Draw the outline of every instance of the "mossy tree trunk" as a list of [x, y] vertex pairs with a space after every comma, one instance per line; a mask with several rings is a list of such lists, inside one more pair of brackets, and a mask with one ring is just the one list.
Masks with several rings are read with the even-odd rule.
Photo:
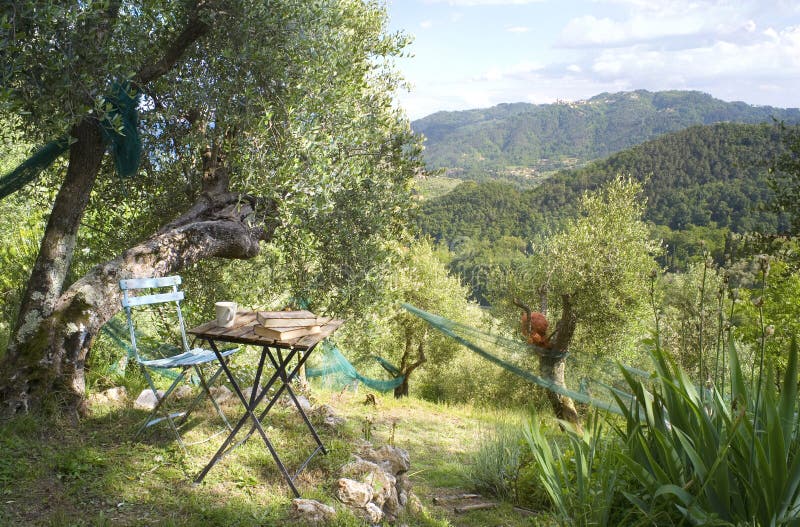
[[85, 389], [84, 366], [92, 343], [100, 329], [120, 308], [119, 280], [128, 277], [166, 276], [208, 257], [249, 258], [258, 254], [260, 240], [270, 240], [275, 226], [253, 228], [248, 221], [252, 217], [255, 199], [228, 193], [214, 196], [205, 195], [198, 205], [147, 240], [127, 250], [117, 258], [96, 266], [59, 296], [49, 314], [29, 329], [28, 336], [14, 347], [13, 352], [7, 354], [0, 366], [0, 393], [7, 415], [39, 407], [46, 398], [56, 396], [63, 407], [81, 409]]

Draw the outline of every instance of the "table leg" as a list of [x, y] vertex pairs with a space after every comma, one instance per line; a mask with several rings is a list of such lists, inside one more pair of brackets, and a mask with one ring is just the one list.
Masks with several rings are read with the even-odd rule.
[[[195, 484], [199, 484], [224, 453], [227, 447], [244, 424], [249, 418], [253, 420], [253, 426], [260, 434], [272, 456], [290, 487], [296, 497], [301, 497], [293, 482], [292, 478], [281, 461], [274, 447], [264, 431], [259, 419], [255, 414], [253, 410], [255, 406], [251, 406], [245, 398], [238, 385], [235, 378], [225, 362], [221, 354], [213, 341], [209, 341], [210, 346], [221, 362], [221, 366], [224, 370], [246, 411], [245, 415], [241, 418], [237, 425], [231, 432], [228, 437], [209, 462], [200, 473], [195, 480]], [[266, 347], [262, 354], [261, 360], [259, 362], [258, 371], [262, 370], [266, 352]], [[256, 399], [258, 403], [266, 392], [266, 388]], [[270, 384], [275, 383], [272, 379]], [[277, 378], [274, 374], [273, 378]]]
[[[324, 446], [315, 429], [302, 408], [294, 392], [291, 387], [289, 380], [292, 376], [290, 375], [287, 379], [285, 367], [281, 367], [276, 362], [272, 354], [268, 354], [270, 359], [277, 371], [282, 374], [282, 381], [301, 416], [312, 435], [318, 446], [322, 450], [323, 454], [327, 454], [327, 451]], [[305, 361], [303, 359], [309, 355], [307, 354], [301, 357], [301, 361], [295, 369], [295, 371], [302, 367]], [[285, 364], [283, 361], [282, 355], [279, 350], [278, 355], [281, 363]], [[288, 364], [288, 358], [286, 362]]]

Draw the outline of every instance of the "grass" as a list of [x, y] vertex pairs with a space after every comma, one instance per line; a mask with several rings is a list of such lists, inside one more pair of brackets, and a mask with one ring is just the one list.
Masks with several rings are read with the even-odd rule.
[[[184, 455], [164, 426], [134, 443], [133, 432], [146, 413], [133, 409], [129, 402], [94, 406], [91, 415], [76, 425], [61, 419], [21, 416], [0, 426], [0, 524], [55, 526], [155, 525], [172, 526], [205, 525], [231, 526], [295, 525], [290, 516], [291, 493], [262, 442], [251, 440], [218, 463], [199, 486], [191, 482], [222, 441], [222, 435], [189, 447], [189, 455]], [[484, 435], [496, 425], [520, 418], [507, 412], [485, 412], [466, 406], [441, 406], [409, 398], [399, 401], [379, 395], [377, 406], [364, 406], [365, 392], [340, 394], [314, 391], [310, 398], [315, 405], [330, 404], [347, 423], [334, 430], [313, 419], [330, 454], [316, 457], [296, 482], [302, 495], [337, 507], [331, 491], [339, 470], [368, 434], [374, 446], [391, 443], [410, 451], [412, 466], [410, 474], [415, 490], [426, 509], [420, 514], [403, 518], [397, 523], [412, 526], [533, 525], [532, 519], [521, 516], [508, 503], [495, 510], [460, 514], [433, 504], [434, 496], [467, 492], [465, 474]], [[265, 428], [291, 472], [314, 446], [300, 418], [291, 408], [279, 407], [271, 412]], [[187, 442], [198, 442], [215, 431], [211, 406], [201, 408], [197, 424], [183, 435]], [[363, 525], [362, 521], [342, 509], [331, 525]], [[228, 415], [236, 413], [236, 405], [227, 405]]]

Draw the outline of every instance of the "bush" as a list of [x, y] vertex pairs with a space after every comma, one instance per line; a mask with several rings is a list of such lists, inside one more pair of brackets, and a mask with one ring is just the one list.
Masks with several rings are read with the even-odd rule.
[[499, 425], [493, 433], [482, 442], [474, 458], [474, 464], [467, 468], [465, 477], [476, 491], [494, 496], [504, 500], [519, 502], [519, 495], [518, 488], [521, 470], [526, 463], [523, 448], [524, 439], [522, 433], [518, 428], [507, 425]]

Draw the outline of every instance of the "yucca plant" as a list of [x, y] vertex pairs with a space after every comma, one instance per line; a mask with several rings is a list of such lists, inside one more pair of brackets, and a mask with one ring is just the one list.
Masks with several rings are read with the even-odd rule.
[[645, 514], [651, 515], [667, 513], [688, 519], [698, 525], [727, 524], [745, 524], [765, 526], [800, 525], [800, 436], [798, 432], [797, 396], [798, 352], [796, 342], [792, 343], [785, 375], [780, 390], [768, 372], [766, 381], [752, 388], [744, 381], [733, 339], [729, 339], [729, 364], [731, 383], [731, 399], [726, 401], [714, 388], [703, 394], [678, 367], [657, 348], [653, 354], [657, 374], [652, 391], [638, 379], [623, 371], [634, 396], [634, 404], [617, 401], [624, 410], [626, 426], [617, 429], [627, 448], [621, 459], [633, 478], [640, 482], [641, 490], [626, 493], [626, 497]]
[[[538, 479], [552, 503], [560, 525], [569, 526], [610, 525], [619, 472], [614, 448], [617, 444], [613, 437], [603, 436], [599, 417], [595, 413], [584, 431], [578, 432], [570, 423], [561, 422], [569, 442], [569, 448], [562, 450], [556, 442], [548, 440], [541, 429], [538, 420], [534, 418], [524, 429], [524, 435], [536, 464]], [[620, 524], [618, 519], [612, 524]]]

